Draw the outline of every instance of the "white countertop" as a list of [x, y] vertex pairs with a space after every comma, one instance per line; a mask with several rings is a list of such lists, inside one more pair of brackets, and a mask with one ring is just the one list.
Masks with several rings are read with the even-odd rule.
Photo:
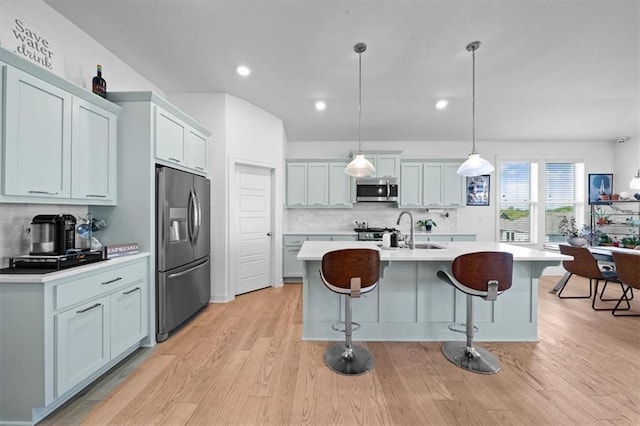
[[515, 261], [541, 261], [560, 262], [564, 260], [571, 260], [572, 256], [566, 256], [555, 252], [539, 250], [510, 244], [491, 242], [439, 242], [431, 244], [443, 247], [443, 249], [416, 249], [412, 250], [407, 248], [393, 249], [380, 249], [376, 242], [307, 241], [303, 245], [297, 257], [298, 260], [321, 260], [322, 256], [329, 251], [350, 248], [372, 248], [380, 251], [382, 261], [451, 261], [456, 257], [463, 254], [480, 251], [504, 251], [512, 253]]
[[0, 274], [0, 284], [5, 283], [44, 283], [61, 279], [69, 278], [79, 274], [90, 272], [137, 259], [149, 256], [148, 252], [118, 257], [101, 261], [48, 273], [40, 274]]
[[[284, 236], [289, 235], [343, 235], [356, 236], [358, 232], [354, 231], [343, 230], [341, 231], [287, 231], [283, 233]], [[416, 236], [442, 236], [473, 235], [477, 234], [466, 232], [455, 232], [457, 231], [448, 232], [415, 232]]]

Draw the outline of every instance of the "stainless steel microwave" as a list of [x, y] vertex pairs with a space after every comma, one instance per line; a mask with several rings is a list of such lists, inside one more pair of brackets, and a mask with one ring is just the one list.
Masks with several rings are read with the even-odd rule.
[[398, 202], [398, 178], [358, 178], [356, 181], [356, 202]]

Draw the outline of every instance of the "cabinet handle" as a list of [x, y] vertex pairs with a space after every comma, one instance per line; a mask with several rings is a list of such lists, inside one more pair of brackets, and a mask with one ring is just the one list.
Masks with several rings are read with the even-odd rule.
[[133, 289], [122, 293], [123, 295], [127, 295], [135, 292], [140, 290], [140, 287], [137, 287]]
[[104, 195], [90, 194], [87, 194], [86, 197], [101, 198], [105, 198], [108, 196]]
[[111, 284], [122, 279], [122, 277], [117, 277], [117, 278], [104, 282], [100, 283], [103, 285], [106, 285]]
[[177, 159], [170, 157], [169, 156], [168, 160], [178, 163], [181, 163], [181, 161]]
[[101, 306], [100, 302], [95, 304], [87, 308], [80, 310], [76, 311], [77, 314], [81, 314], [91, 310], [97, 307]]
[[31, 194], [39, 194], [54, 195], [58, 195], [58, 192], [39, 191], [37, 191], [39, 190], [29, 190], [28, 192]]

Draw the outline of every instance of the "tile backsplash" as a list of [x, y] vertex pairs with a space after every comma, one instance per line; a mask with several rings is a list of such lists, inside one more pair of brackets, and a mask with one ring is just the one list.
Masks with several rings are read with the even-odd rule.
[[[404, 210], [392, 204], [376, 203], [358, 203], [353, 208], [345, 209], [317, 209], [291, 208], [285, 209], [285, 232], [311, 232], [352, 231], [356, 225], [355, 221], [366, 222], [369, 227], [386, 227], [400, 229], [403, 234], [409, 233], [410, 227], [409, 217], [402, 217], [400, 225], [396, 225], [399, 214]], [[457, 228], [457, 214], [455, 209], [432, 209], [428, 210], [424, 209], [407, 209], [412, 213], [414, 221], [429, 219], [433, 219], [437, 226], [433, 232], [455, 232]]]
[[85, 217], [87, 213], [88, 209], [86, 205], [67, 205], [35, 204], [0, 203], [0, 268], [4, 268], [9, 266], [9, 258], [21, 255], [28, 254], [30, 247], [30, 239], [28, 231], [33, 217], [39, 214], [56, 214], [61, 213], [70, 214], [78, 218]]

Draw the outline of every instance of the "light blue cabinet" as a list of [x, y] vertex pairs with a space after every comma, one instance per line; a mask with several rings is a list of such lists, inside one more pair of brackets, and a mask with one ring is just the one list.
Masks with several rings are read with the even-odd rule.
[[288, 161], [287, 165], [286, 188], [286, 207], [308, 207], [323, 208], [328, 207], [349, 208], [353, 206], [352, 195], [352, 179], [343, 171], [349, 162], [331, 161]]
[[432, 161], [421, 161], [407, 161], [401, 163], [400, 190], [400, 207], [439, 207], [456, 208], [465, 206], [464, 198], [465, 183], [463, 177], [457, 174], [457, 169], [461, 162], [453, 161], [448, 162]]
[[344, 172], [348, 162], [343, 162], [328, 163], [329, 171], [329, 206], [339, 206], [350, 207], [353, 205], [352, 192], [352, 178]]
[[155, 107], [155, 155], [158, 160], [166, 162], [167, 165], [176, 165], [204, 173], [208, 173], [208, 138], [202, 133], [190, 126], [188, 122], [182, 118], [157, 105]]
[[72, 96], [67, 92], [30, 74], [10, 66], [4, 66], [5, 83], [3, 109], [5, 114], [4, 127], [4, 195], [28, 197], [32, 199], [43, 198], [68, 199], [71, 195], [71, 128]]
[[[376, 170], [375, 174], [369, 177], [398, 177], [400, 173], [400, 157], [401, 151], [364, 151], [365, 158], [372, 163]], [[357, 152], [351, 152], [351, 157], [354, 158]]]
[[17, 276], [3, 275], [0, 284], [0, 375], [3, 383], [11, 383], [11, 386], [0, 386], [0, 424], [35, 424], [139, 347], [141, 342], [148, 334], [148, 307], [147, 302], [149, 265], [148, 254], [140, 254], [84, 266], [48, 275]]
[[301, 280], [303, 273], [303, 262], [298, 260], [297, 256], [302, 246], [305, 241], [357, 241], [357, 235], [335, 234], [326, 234], [322, 235], [314, 234], [312, 235], [287, 235], [283, 236], [283, 278], [291, 280]]
[[73, 199], [85, 199], [90, 205], [94, 200], [111, 201], [115, 204], [117, 187], [117, 115], [107, 111], [81, 99], [73, 97], [72, 150], [71, 195]]
[[0, 202], [105, 205], [114, 205], [117, 201], [117, 121], [120, 107], [25, 60], [0, 47], [0, 112], [3, 118], [0, 124], [0, 138], [2, 145], [0, 152]]

